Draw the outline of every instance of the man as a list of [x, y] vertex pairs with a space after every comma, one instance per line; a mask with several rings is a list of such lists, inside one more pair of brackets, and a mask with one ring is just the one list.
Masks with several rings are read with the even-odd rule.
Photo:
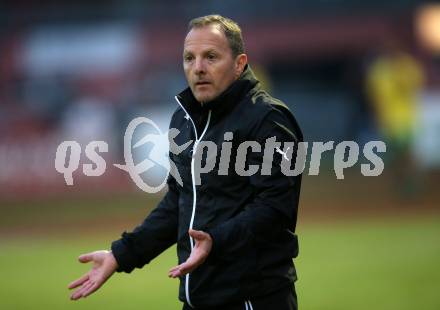
[[392, 171], [395, 190], [403, 199], [416, 198], [420, 184], [420, 173], [413, 151], [419, 113], [419, 97], [423, 87], [424, 76], [423, 68], [413, 56], [406, 52], [400, 42], [389, 42], [384, 47], [382, 52], [372, 62], [367, 71], [366, 80], [366, 88], [368, 97], [372, 105], [378, 131], [386, 139], [388, 160]]
[[[172, 117], [170, 127], [181, 131], [174, 141], [178, 146], [192, 140], [191, 146], [177, 155], [170, 152], [170, 159], [175, 163], [182, 180], [181, 185], [171, 174], [168, 178], [168, 192], [143, 223], [130, 233], [123, 233], [122, 238], [114, 242], [110, 251], [98, 251], [80, 256], [80, 262], [94, 262], [93, 270], [70, 284], [70, 288], [80, 287], [70, 297], [75, 300], [93, 293], [116, 271], [130, 272], [135, 268], [142, 267], [176, 242], [179, 265], [170, 269], [169, 277], [180, 278], [179, 298], [184, 304], [184, 309], [297, 309], [294, 285], [296, 274], [292, 259], [298, 255], [298, 243], [295, 231], [301, 176], [285, 176], [281, 170], [281, 163], [288, 150], [277, 146], [266, 152], [254, 144], [264, 145], [270, 137], [279, 142], [294, 142], [296, 146], [302, 139], [302, 134], [294, 118], [285, 105], [267, 94], [261, 87], [248, 65], [239, 26], [231, 20], [217, 15], [210, 15], [192, 20], [184, 43], [183, 64], [189, 87], [176, 97], [179, 106]], [[197, 175], [195, 160], [200, 157], [205, 163], [220, 156], [220, 152], [205, 156], [199, 146], [205, 141], [210, 141], [231, 153], [228, 160], [220, 160], [209, 172]], [[270, 158], [272, 165], [263, 174], [264, 158]]]

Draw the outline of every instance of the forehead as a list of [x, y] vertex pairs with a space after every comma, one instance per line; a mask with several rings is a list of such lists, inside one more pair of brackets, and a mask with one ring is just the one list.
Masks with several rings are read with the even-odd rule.
[[229, 45], [226, 37], [221, 29], [218, 25], [211, 25], [198, 28], [194, 28], [188, 32], [184, 42], [184, 52], [198, 52], [210, 49], [225, 51], [229, 49]]

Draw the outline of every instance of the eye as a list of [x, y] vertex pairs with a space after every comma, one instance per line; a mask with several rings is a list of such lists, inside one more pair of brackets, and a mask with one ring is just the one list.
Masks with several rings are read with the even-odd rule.
[[185, 55], [184, 57], [184, 61], [187, 62], [189, 62], [193, 60], [195, 58], [191, 55]]
[[210, 54], [207, 55], [207, 59], [210, 60], [215, 60], [217, 58], [215, 54], [210, 53]]

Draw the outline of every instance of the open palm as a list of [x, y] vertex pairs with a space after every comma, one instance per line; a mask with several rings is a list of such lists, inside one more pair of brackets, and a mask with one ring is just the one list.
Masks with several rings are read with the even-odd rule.
[[191, 272], [204, 263], [208, 256], [212, 248], [212, 244], [213, 242], [211, 237], [208, 233], [201, 231], [190, 229], [188, 234], [195, 240], [195, 245], [188, 259], [183, 263], [174, 267], [169, 270], [169, 277], [174, 278], [180, 277], [185, 275]]
[[100, 288], [106, 281], [110, 277], [111, 277], [116, 270], [118, 266], [113, 254], [109, 251], [101, 250], [103, 251], [97, 251], [79, 256], [79, 261], [82, 263], [94, 262], [91, 270], [78, 279], [69, 284], [68, 288], [71, 289], [78, 288], [72, 293], [71, 298], [73, 300], [77, 300], [83, 297], [85, 297], [91, 294]]

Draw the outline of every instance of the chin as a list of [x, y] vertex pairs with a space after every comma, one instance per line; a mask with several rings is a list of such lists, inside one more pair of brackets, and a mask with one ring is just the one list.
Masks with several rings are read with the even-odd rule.
[[198, 100], [196, 101], [203, 102], [208, 102], [212, 100], [213, 99], [215, 98], [213, 96], [209, 96], [205, 95], [206, 96], [196, 96], [194, 97]]

